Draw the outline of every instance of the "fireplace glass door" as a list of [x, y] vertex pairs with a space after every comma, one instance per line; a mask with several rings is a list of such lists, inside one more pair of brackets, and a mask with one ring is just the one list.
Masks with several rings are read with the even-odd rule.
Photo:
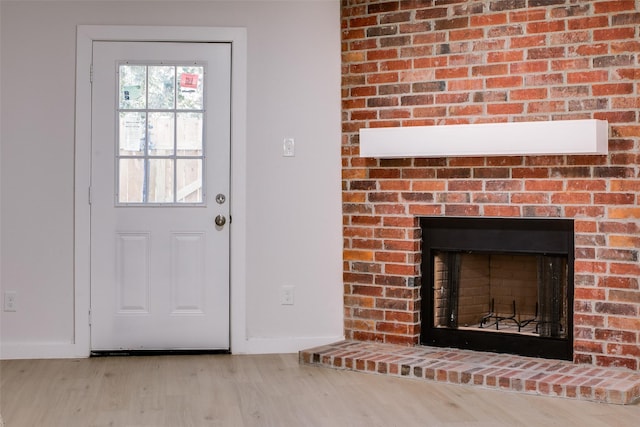
[[567, 257], [541, 254], [494, 253], [443, 251], [434, 251], [433, 322], [435, 328], [475, 329], [489, 332], [526, 334], [536, 336], [558, 338], [567, 338]]

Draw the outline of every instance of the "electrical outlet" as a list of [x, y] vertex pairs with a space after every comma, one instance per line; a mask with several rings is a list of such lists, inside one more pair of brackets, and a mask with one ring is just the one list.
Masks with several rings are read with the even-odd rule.
[[292, 286], [282, 286], [281, 291], [281, 305], [293, 305], [294, 303], [294, 287]]
[[17, 309], [17, 292], [15, 291], [5, 291], [4, 296], [4, 311], [7, 312], [15, 312]]

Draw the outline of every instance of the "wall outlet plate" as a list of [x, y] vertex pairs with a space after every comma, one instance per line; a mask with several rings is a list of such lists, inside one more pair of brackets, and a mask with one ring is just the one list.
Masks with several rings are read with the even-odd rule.
[[294, 303], [294, 287], [292, 286], [282, 286], [281, 291], [281, 305], [293, 305]]
[[292, 138], [285, 138], [283, 142], [283, 157], [294, 157], [295, 155], [295, 140]]
[[17, 311], [17, 292], [15, 291], [5, 291], [4, 296], [4, 301], [3, 310], [6, 312], [13, 312]]

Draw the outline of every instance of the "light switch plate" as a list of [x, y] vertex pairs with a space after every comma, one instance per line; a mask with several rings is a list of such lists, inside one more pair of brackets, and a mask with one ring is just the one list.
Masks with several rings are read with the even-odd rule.
[[283, 156], [286, 157], [294, 157], [295, 155], [295, 142], [293, 138], [285, 138], [283, 142]]

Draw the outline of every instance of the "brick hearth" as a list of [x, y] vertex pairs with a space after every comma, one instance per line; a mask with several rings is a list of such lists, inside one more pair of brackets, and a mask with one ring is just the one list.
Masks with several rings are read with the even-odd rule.
[[548, 396], [553, 396], [617, 404], [632, 404], [640, 398], [640, 374], [629, 370], [579, 365], [568, 362], [465, 350], [416, 346], [412, 347], [368, 342], [344, 341], [308, 350], [300, 352], [300, 363], [378, 374], [465, 385]]

